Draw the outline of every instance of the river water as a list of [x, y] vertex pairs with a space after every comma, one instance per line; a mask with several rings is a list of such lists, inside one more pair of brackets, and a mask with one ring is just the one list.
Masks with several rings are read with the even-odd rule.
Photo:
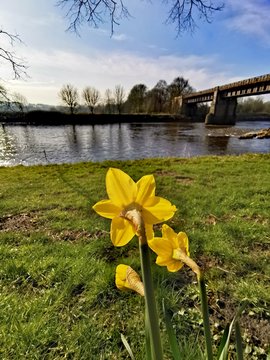
[[99, 125], [90, 125], [40, 126], [0, 125], [0, 166], [29, 165], [55, 163], [71, 163], [85, 161], [118, 160], [169, 157], [188, 157], [206, 155], [218, 155], [252, 153], [270, 153], [270, 139], [254, 139], [242, 140], [238, 138], [239, 134], [253, 130], [270, 127], [270, 120], [253, 122], [249, 121], [241, 122], [231, 127], [207, 127], [202, 123], [142, 123]]

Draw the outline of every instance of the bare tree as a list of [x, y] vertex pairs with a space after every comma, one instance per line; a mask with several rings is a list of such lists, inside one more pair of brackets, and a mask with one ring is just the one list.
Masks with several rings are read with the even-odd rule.
[[114, 103], [114, 99], [112, 93], [113, 92], [109, 89], [106, 89], [104, 99], [105, 97], [105, 106], [106, 112], [110, 114], [111, 113], [112, 113]]
[[75, 114], [74, 113], [79, 104], [78, 99], [79, 98], [77, 89], [73, 86], [70, 84], [68, 84], [63, 86], [59, 93], [59, 97], [61, 98], [62, 102], [66, 104], [69, 107], [70, 111], [71, 114]]
[[175, 112], [175, 98], [180, 96], [181, 95], [190, 93], [194, 91], [194, 90], [190, 84], [189, 85], [189, 80], [185, 79], [182, 77], [176, 77], [168, 87], [168, 92], [170, 104], [170, 108], [171, 112]]
[[6, 103], [10, 101], [7, 90], [4, 86], [0, 84], [0, 104], [2, 103]]
[[142, 84], [138, 84], [133, 86], [129, 93], [127, 101], [129, 106], [129, 110], [136, 113], [137, 112], [138, 113], [142, 112], [144, 108], [147, 89], [146, 85]]
[[125, 94], [124, 88], [120, 85], [116, 85], [115, 87], [114, 94], [116, 109], [117, 107], [118, 114], [121, 114], [124, 102]]
[[[80, 26], [85, 22], [89, 23], [89, 26], [96, 27], [105, 22], [105, 19], [109, 17], [111, 25], [111, 34], [113, 34], [115, 25], [119, 25], [119, 21], [124, 17], [130, 17], [130, 14], [125, 4], [128, 1], [120, 0], [59, 0], [57, 4], [63, 8], [68, 7], [67, 13], [66, 14], [70, 21], [68, 30], [78, 32]], [[166, 3], [169, 9], [166, 23], [172, 23], [176, 25], [176, 30], [178, 35], [182, 32], [187, 30], [194, 31], [196, 26], [196, 22], [194, 18], [194, 13], [208, 22], [211, 22], [213, 13], [222, 10], [224, 6], [223, 3], [215, 4], [218, 0], [158, 0]]]
[[166, 81], [164, 80], [159, 80], [152, 90], [150, 90], [147, 95], [148, 105], [148, 112], [153, 113], [160, 113], [165, 112], [166, 108], [166, 104], [168, 103], [168, 86]]
[[94, 113], [94, 109], [100, 99], [100, 92], [96, 89], [93, 87], [87, 87], [83, 90], [82, 95], [82, 96], [92, 115]]
[[[26, 66], [21, 58], [18, 58], [13, 51], [7, 48], [0, 46], [0, 60], [6, 62], [10, 65], [14, 75], [14, 78], [17, 79], [23, 76], [26, 76]], [[4, 29], [0, 29], [0, 36], [3, 41], [2, 42], [2, 43], [7, 40], [13, 48], [15, 42], [19, 42], [20, 43], [22, 42], [20, 38], [17, 34], [12, 34], [3, 30]]]
[[26, 97], [21, 94], [17, 92], [14, 92], [12, 96], [12, 102], [18, 109], [21, 113], [23, 113], [28, 102], [27, 101]]

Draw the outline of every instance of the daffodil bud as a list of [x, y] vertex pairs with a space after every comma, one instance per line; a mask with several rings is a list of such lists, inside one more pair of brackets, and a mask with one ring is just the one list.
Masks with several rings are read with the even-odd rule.
[[144, 287], [142, 282], [138, 274], [129, 266], [122, 264], [121, 264], [117, 266], [116, 271], [115, 281], [117, 288], [124, 291], [128, 290], [132, 290], [136, 292], [142, 296], [144, 296]]

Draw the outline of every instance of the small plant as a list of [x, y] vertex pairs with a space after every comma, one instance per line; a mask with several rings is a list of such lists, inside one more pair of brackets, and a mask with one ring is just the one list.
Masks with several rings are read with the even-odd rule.
[[[100, 215], [111, 220], [110, 236], [114, 246], [125, 246], [136, 234], [138, 238], [140, 254], [142, 277], [142, 281], [137, 273], [129, 266], [122, 264], [118, 265], [116, 271], [116, 286], [122, 290], [133, 290], [145, 297], [145, 331], [147, 360], [163, 360], [162, 344], [152, 276], [149, 249], [153, 250], [157, 255], [156, 264], [162, 266], [166, 266], [169, 272], [179, 271], [185, 264], [190, 267], [197, 277], [200, 294], [205, 340], [206, 358], [210, 360], [214, 359], [211, 333], [210, 328], [207, 295], [203, 272], [194, 260], [190, 259], [188, 236], [183, 232], [176, 233], [167, 224], [162, 225], [162, 237], [155, 237], [153, 231], [153, 225], [163, 222], [173, 217], [177, 208], [167, 200], [155, 195], [155, 180], [152, 174], [144, 176], [136, 183], [125, 173], [119, 169], [109, 168], [106, 177], [106, 187], [109, 199], [100, 201], [92, 207]], [[242, 305], [231, 323], [225, 330], [217, 355], [218, 360], [227, 360], [231, 332], [235, 327], [237, 356], [239, 360], [243, 359], [242, 348], [242, 342], [238, 318], [244, 307]], [[181, 354], [168, 311], [163, 301], [163, 309], [170, 346], [174, 359], [181, 359]], [[131, 357], [135, 357], [125, 337], [121, 335], [122, 340]]]

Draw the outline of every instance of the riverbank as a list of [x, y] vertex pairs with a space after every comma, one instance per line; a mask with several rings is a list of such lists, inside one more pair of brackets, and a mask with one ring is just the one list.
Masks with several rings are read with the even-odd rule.
[[[109, 124], [124, 123], [140, 123], [163, 122], [188, 122], [199, 123], [205, 121], [205, 114], [201, 114], [196, 117], [191, 118], [181, 114], [146, 114], [148, 113], [140, 114], [100, 114], [78, 113], [73, 114], [56, 111], [35, 110], [23, 113], [19, 112], [12, 112], [0, 113], [0, 124], [5, 125], [34, 125], [38, 126], [69, 125]], [[236, 122], [252, 121], [250, 122], [265, 121], [270, 120], [270, 114], [266, 113], [256, 113], [252, 114], [238, 114], [236, 118]]]
[[[55, 111], [30, 111], [32, 112], [20, 113], [9, 113], [3, 114], [0, 118], [0, 123], [6, 125], [34, 125], [39, 126], [44, 125], [48, 126], [59, 125], [75, 125], [104, 124], [127, 123], [132, 123], [136, 122], [139, 123], [162, 122], [182, 122], [190, 120], [182, 115], [162, 114], [89, 114], [87, 113], [71, 114]], [[196, 122], [202, 122], [199, 118]]]
[[[270, 155], [217, 156], [186, 159], [156, 159], [56, 165], [0, 168], [0, 240], [1, 254], [0, 285], [1, 291], [0, 356], [7, 359], [36, 358], [60, 359], [65, 358], [88, 359], [93, 353], [104, 359], [127, 359], [127, 354], [120, 340], [120, 333], [125, 334], [138, 359], [142, 357], [143, 331], [142, 299], [134, 294], [118, 292], [114, 284], [115, 267], [120, 263], [128, 263], [140, 273], [138, 249], [135, 240], [123, 248], [113, 248], [109, 235], [110, 221], [97, 216], [92, 209], [93, 204], [107, 197], [105, 187], [105, 177], [108, 167], [121, 168], [136, 180], [146, 174], [154, 174], [157, 186], [156, 194], [170, 200], [178, 209], [174, 218], [166, 222], [177, 231], [184, 231], [189, 235], [191, 256], [206, 269], [212, 328], [217, 344], [220, 338], [219, 334], [243, 298], [248, 298], [248, 307], [241, 319], [248, 359], [266, 359], [265, 353], [269, 347], [269, 275], [269, 214], [270, 194], [269, 189]], [[184, 267], [179, 273], [168, 273], [166, 269], [155, 266], [152, 255], [154, 276], [158, 299], [166, 298], [173, 315], [184, 358], [200, 359], [196, 339], [201, 337], [198, 324], [200, 317], [196, 279], [188, 269]], [[156, 234], [160, 234], [160, 226], [156, 226]]]

